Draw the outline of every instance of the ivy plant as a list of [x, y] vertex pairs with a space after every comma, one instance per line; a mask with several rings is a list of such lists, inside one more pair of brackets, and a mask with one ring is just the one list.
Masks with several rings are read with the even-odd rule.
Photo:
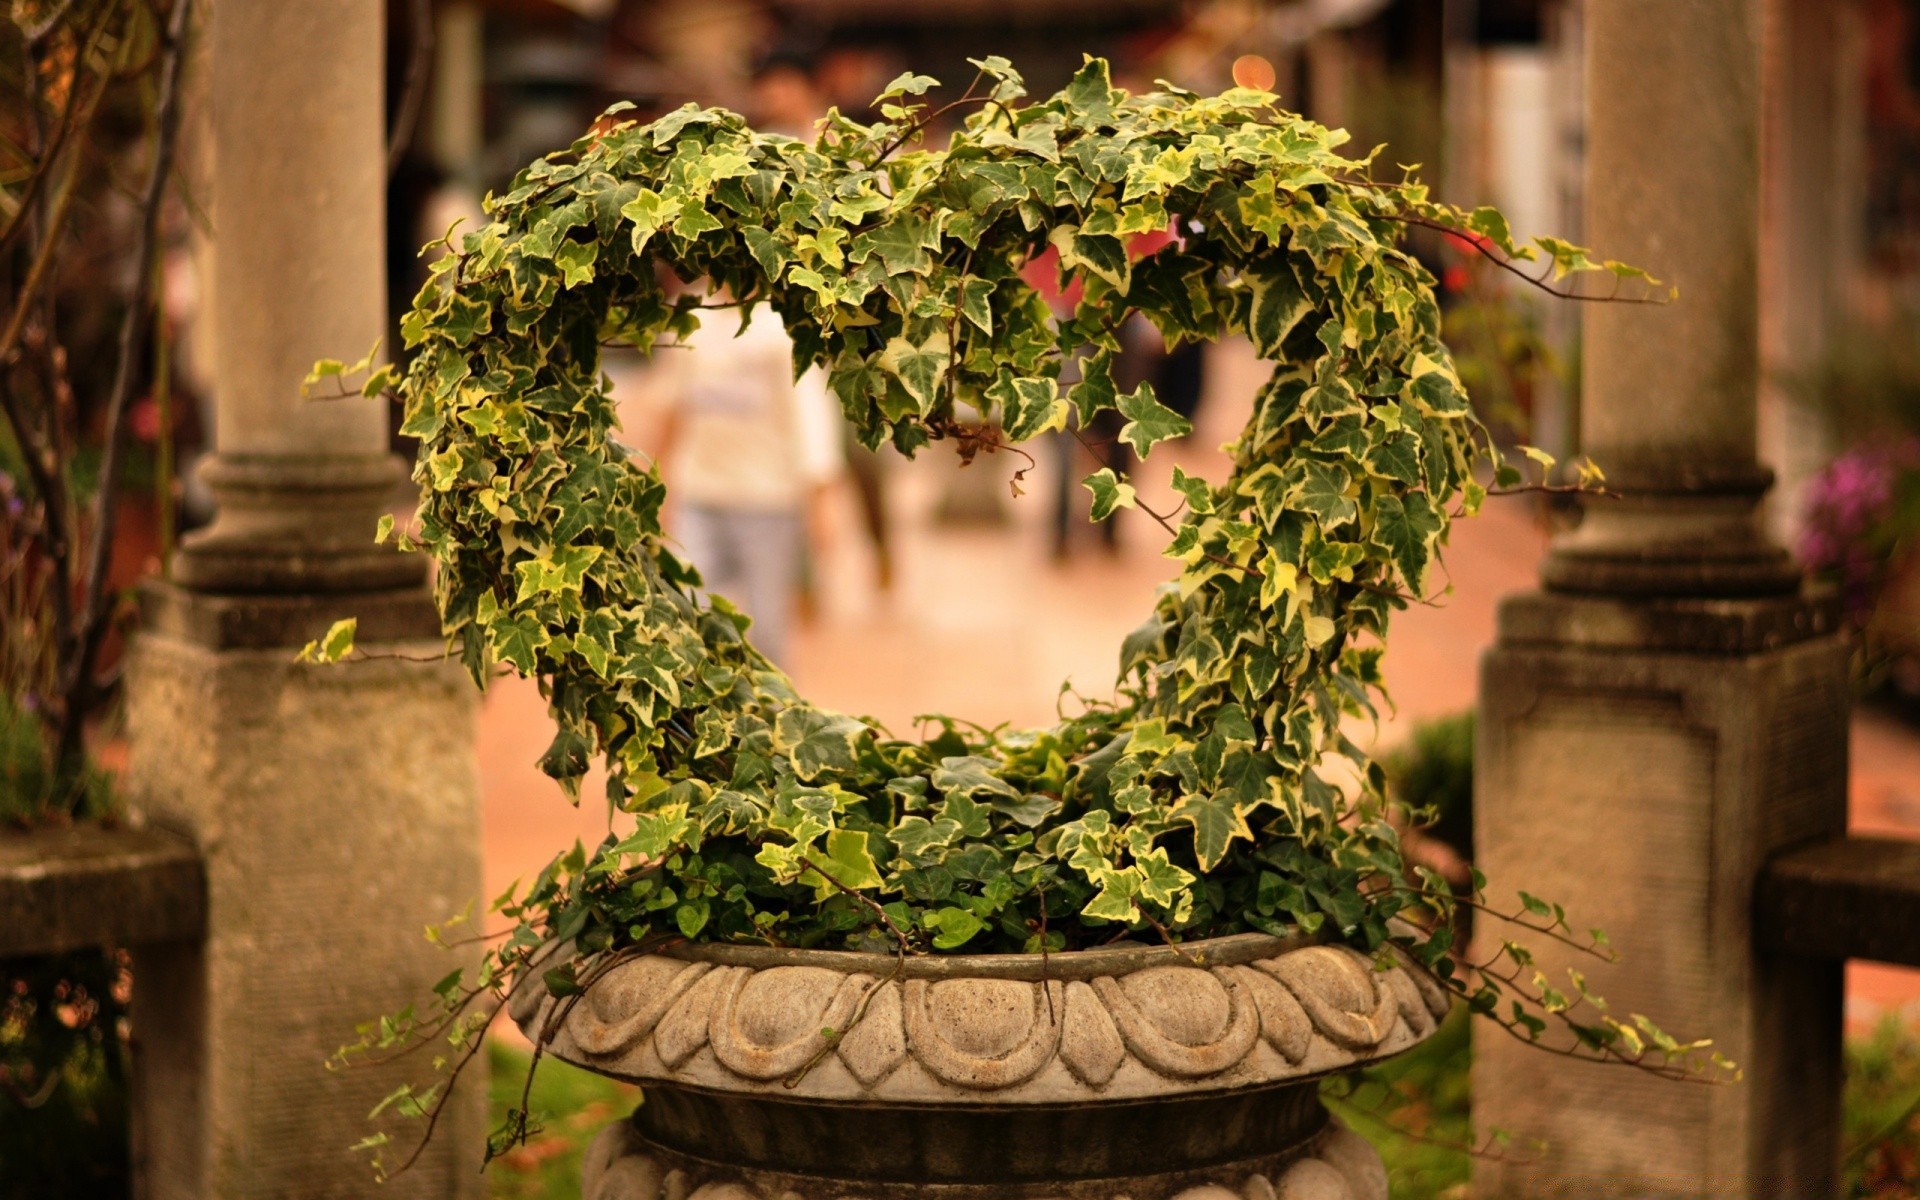
[[[454, 1047], [475, 1045], [488, 1002], [533, 973], [565, 997], [623, 958], [679, 939], [889, 952], [1054, 953], [1134, 937], [1175, 941], [1250, 931], [1315, 934], [1379, 952], [1396, 943], [1483, 1011], [1530, 1039], [1558, 1018], [1577, 1052], [1665, 1067], [1696, 1048], [1612, 1019], [1533, 971], [1523, 947], [1474, 968], [1451, 957], [1452, 889], [1404, 862], [1378, 768], [1345, 730], [1380, 703], [1384, 644], [1393, 612], [1428, 596], [1450, 522], [1519, 480], [1475, 418], [1445, 347], [1430, 275], [1401, 244], [1409, 225], [1457, 232], [1506, 265], [1538, 263], [1543, 285], [1586, 270], [1647, 282], [1640, 272], [1551, 239], [1517, 246], [1497, 212], [1439, 205], [1410, 173], [1387, 183], [1340, 148], [1346, 136], [1279, 109], [1268, 92], [1120, 91], [1094, 58], [1055, 96], [1029, 104], [1010, 64], [990, 58], [960, 99], [933, 109], [928, 76], [904, 74], [879, 99], [879, 124], [830, 115], [812, 142], [755, 132], [735, 113], [689, 105], [644, 125], [617, 106], [570, 148], [534, 163], [485, 206], [491, 223], [446, 245], [403, 327], [409, 365], [372, 372], [366, 391], [397, 390], [423, 496], [414, 528], [380, 531], [437, 562], [436, 592], [452, 648], [482, 686], [502, 667], [538, 680], [560, 730], [540, 765], [574, 795], [598, 760], [620, 833], [565, 853], [496, 907], [516, 924], [478, 972], [448, 978], [430, 1017], [404, 1016], [368, 1031], [368, 1047], [442, 1033]], [[1163, 525], [1176, 574], [1119, 649], [1115, 692], [1046, 728], [1018, 730], [935, 716], [918, 738], [812, 704], [753, 645], [749, 619], [701, 583], [662, 531], [659, 473], [616, 440], [602, 350], [669, 346], [706, 321], [780, 320], [793, 341], [795, 373], [819, 366], [861, 441], [911, 454], [942, 438], [986, 454], [1117, 411], [1140, 458], [1190, 427], [1145, 385], [1122, 393], [1112, 376], [1122, 323], [1141, 313], [1172, 343], [1245, 335], [1272, 366], [1218, 481], [1172, 471], [1177, 512], [1149, 510], [1129, 478], [1105, 467], [1085, 477], [1092, 520], [1135, 507]], [[1021, 272], [1050, 249], [1079, 301], [1059, 317]], [[1560, 910], [1530, 899], [1521, 923], [1570, 939]], [[924, 142], [936, 119], [965, 112], [943, 146]], [[406, 1094], [402, 1108], [430, 1112], [435, 1093]]]

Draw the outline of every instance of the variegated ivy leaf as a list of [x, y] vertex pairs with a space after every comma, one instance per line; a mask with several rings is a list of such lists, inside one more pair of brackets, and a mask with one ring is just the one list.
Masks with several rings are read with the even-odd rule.
[[915, 342], [902, 335], [890, 340], [877, 360], [880, 367], [899, 381], [902, 388], [917, 404], [922, 414], [930, 413], [937, 402], [950, 360], [948, 337], [944, 331], [934, 330], [923, 341]]
[[1117, 509], [1134, 507], [1136, 491], [1131, 484], [1121, 481], [1111, 468], [1103, 468], [1081, 481], [1092, 495], [1091, 519], [1095, 521], [1104, 520]]
[[827, 773], [849, 773], [856, 767], [860, 743], [869, 733], [867, 727], [856, 719], [807, 707], [794, 707], [781, 711], [775, 725], [774, 748], [790, 757], [796, 775], [805, 780], [813, 780]]
[[1144, 382], [1133, 391], [1118, 398], [1118, 409], [1128, 420], [1120, 432], [1120, 437], [1132, 446], [1136, 454], [1144, 458], [1155, 443], [1181, 437], [1191, 432], [1192, 426], [1188, 420], [1159, 402], [1150, 384]]

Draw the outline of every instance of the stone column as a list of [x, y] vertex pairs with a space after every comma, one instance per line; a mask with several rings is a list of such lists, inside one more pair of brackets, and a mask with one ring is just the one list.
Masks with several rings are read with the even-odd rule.
[[1557, 540], [1543, 571], [1545, 590], [1508, 599], [1482, 677], [1475, 844], [1498, 905], [1517, 907], [1518, 888], [1565, 903], [1577, 928], [1605, 927], [1623, 961], [1593, 965], [1532, 938], [1550, 975], [1579, 965], [1620, 1016], [1643, 1012], [1680, 1037], [1709, 1037], [1744, 1069], [1743, 1081], [1718, 1087], [1668, 1082], [1625, 1068], [1572, 1063], [1487, 1032], [1475, 1039], [1475, 1125], [1547, 1142], [1542, 1157], [1476, 1165], [1477, 1197], [1813, 1197], [1836, 1188], [1841, 994], [1839, 965], [1778, 957], [1756, 949], [1749, 912], [1756, 871], [1780, 847], [1841, 832], [1845, 819], [1847, 668], [1830, 607], [1801, 595], [1795, 565], [1764, 533], [1757, 513], [1771, 476], [1756, 460], [1761, 158], [1763, 0], [1611, 0], [1586, 6], [1589, 124], [1586, 239], [1608, 256], [1638, 263], [1680, 287], [1678, 302], [1657, 306], [1589, 305], [1584, 314], [1584, 444], [1623, 498], [1590, 500], [1580, 529]]
[[[390, 453], [384, 400], [302, 400], [300, 382], [316, 358], [362, 356], [383, 332], [383, 5], [381, 0], [219, 0], [202, 11], [212, 224], [215, 453], [202, 471], [219, 504], [215, 522], [186, 540], [165, 581], [150, 589], [129, 676], [130, 788], [153, 818], [192, 834], [207, 862], [206, 941], [142, 954], [135, 966], [142, 1194], [156, 1199], [362, 1197], [375, 1188], [368, 1163], [348, 1148], [368, 1133], [368, 1110], [424, 1062], [333, 1072], [324, 1063], [359, 1024], [417, 999], [456, 964], [420, 934], [460, 910], [480, 889], [472, 690], [454, 666], [389, 658], [325, 668], [295, 666], [295, 650], [339, 617], [358, 616], [362, 648], [431, 658], [441, 647], [422, 562], [373, 545], [375, 518], [403, 499], [404, 468]], [[410, 1198], [476, 1195], [482, 1098], [477, 1079], [441, 1121], [434, 1146], [398, 1186]]]

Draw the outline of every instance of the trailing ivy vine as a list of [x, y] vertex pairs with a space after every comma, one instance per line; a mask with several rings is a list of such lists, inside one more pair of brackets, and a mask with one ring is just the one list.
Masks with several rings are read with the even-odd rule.
[[[1460, 232], [1509, 263], [1646, 278], [1552, 239], [1517, 247], [1498, 213], [1439, 205], [1416, 180], [1376, 181], [1371, 158], [1341, 157], [1343, 135], [1276, 108], [1273, 95], [1239, 88], [1212, 99], [1171, 87], [1132, 97], [1093, 59], [1056, 96], [1031, 104], [1007, 62], [988, 58], [961, 99], [929, 112], [929, 77], [904, 74], [881, 98], [878, 125], [831, 115], [813, 143], [754, 132], [734, 113], [688, 106], [642, 126], [615, 109], [569, 149], [534, 163], [486, 207], [492, 223], [447, 245], [403, 327], [411, 362], [369, 378], [369, 393], [396, 385], [419, 453], [417, 528], [381, 533], [434, 558], [446, 634], [479, 684], [502, 665], [539, 681], [560, 729], [540, 765], [577, 796], [591, 762], [603, 762], [622, 834], [557, 857], [530, 886], [497, 902], [516, 927], [479, 973], [447, 980], [444, 1011], [371, 1030], [371, 1046], [439, 1032], [469, 1045], [485, 1019], [472, 1008], [532, 971], [565, 996], [619, 957], [675, 938], [885, 951], [1060, 952], [1134, 935], [1186, 939], [1248, 931], [1320, 933], [1374, 951], [1394, 941], [1524, 1037], [1557, 1011], [1581, 1052], [1642, 1062], [1649, 1047], [1612, 1019], [1574, 1020], [1567, 997], [1521, 970], [1459, 970], [1449, 958], [1451, 889], [1404, 863], [1377, 768], [1342, 726], [1375, 713], [1390, 615], [1427, 594], [1449, 523], [1519, 476], [1499, 461], [1452, 369], [1428, 272], [1399, 243], [1409, 223]], [[705, 321], [780, 320], [794, 341], [796, 372], [820, 364], [860, 440], [911, 454], [943, 437], [987, 453], [1118, 410], [1138, 455], [1190, 429], [1145, 386], [1121, 393], [1111, 374], [1122, 322], [1137, 311], [1173, 342], [1245, 334], [1273, 366], [1220, 481], [1171, 472], [1180, 510], [1159, 514], [1178, 573], [1119, 651], [1115, 694], [1046, 729], [1014, 730], [936, 716], [920, 738], [811, 704], [753, 647], [748, 619], [700, 582], [662, 533], [660, 476], [616, 441], [602, 348], [667, 346]], [[1080, 298], [1060, 319], [1021, 271], [1050, 248]], [[1141, 503], [1131, 480], [1105, 467], [1085, 478], [1093, 520]], [[942, 147], [914, 145], [936, 117], [965, 107], [965, 122]], [[1560, 913], [1544, 904], [1527, 921], [1565, 938]], [[1328, 778], [1327, 759], [1347, 759], [1357, 787]], [[1144, 255], [1130, 241], [1171, 230], [1177, 237]]]

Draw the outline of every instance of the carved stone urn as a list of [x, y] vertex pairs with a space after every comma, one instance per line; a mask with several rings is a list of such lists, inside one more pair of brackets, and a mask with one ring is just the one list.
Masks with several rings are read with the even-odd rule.
[[[1125, 946], [1064, 954], [912, 957], [692, 944], [618, 965], [560, 1015], [547, 1053], [596, 1072], [645, 1085], [644, 1101], [631, 1117], [602, 1131], [586, 1156], [583, 1200], [1387, 1200], [1386, 1170], [1369, 1143], [1332, 1121], [1317, 1097], [1321, 1077], [1397, 1054], [1430, 1035], [1447, 1006], [1447, 992], [1408, 959], [1386, 970], [1350, 948], [1242, 934], [1172, 947]], [[512, 1015], [532, 1037], [560, 1005], [536, 990], [517, 997]]]

